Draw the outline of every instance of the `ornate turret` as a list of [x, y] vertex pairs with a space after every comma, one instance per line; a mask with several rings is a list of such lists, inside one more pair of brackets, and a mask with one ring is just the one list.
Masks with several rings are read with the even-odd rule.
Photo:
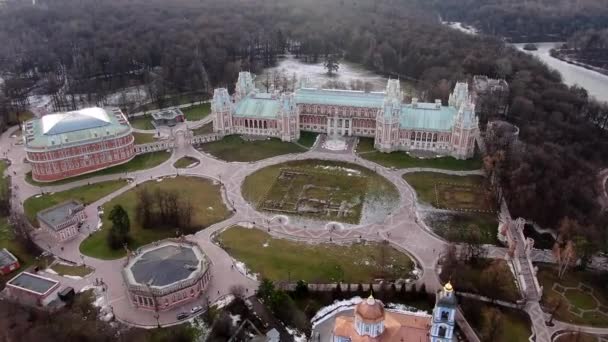
[[238, 79], [235, 88], [235, 95], [234, 93], [235, 102], [239, 101], [254, 91], [255, 91], [255, 87], [252, 74], [249, 72], [239, 72]]
[[473, 157], [475, 150], [475, 145], [476, 139], [479, 133], [479, 120], [475, 113], [475, 105], [469, 96], [464, 102], [460, 103], [457, 114], [454, 119], [452, 130], [452, 136], [451, 141], [453, 149], [453, 156], [458, 159], [467, 159]]
[[452, 93], [449, 97], [448, 105], [457, 109], [459, 109], [463, 103], [465, 103], [469, 98], [468, 83], [464, 82], [457, 82]]
[[375, 148], [383, 152], [389, 152], [393, 151], [398, 143], [399, 124], [399, 120], [402, 107], [402, 94], [400, 88], [400, 84], [399, 80], [389, 79], [386, 89], [386, 95], [383, 101], [382, 107], [379, 111], [376, 118], [376, 125]]
[[223, 134], [230, 134], [232, 130], [232, 121], [233, 105], [230, 98], [227, 88], [219, 88], [214, 90], [214, 94], [211, 103], [211, 109], [213, 117], [213, 127], [214, 131]]
[[432, 325], [430, 335], [431, 335], [430, 342], [452, 342], [454, 337], [453, 335], [455, 326], [455, 315], [457, 306], [457, 302], [452, 285], [449, 281], [444, 286], [442, 290], [437, 294], [436, 303], [433, 313]]
[[280, 97], [280, 105], [281, 107], [280, 112], [281, 118], [280, 118], [282, 127], [281, 134], [282, 132], [281, 139], [284, 141], [293, 141], [298, 140], [300, 136], [299, 117], [296, 105], [294, 93], [284, 93], [279, 95]]

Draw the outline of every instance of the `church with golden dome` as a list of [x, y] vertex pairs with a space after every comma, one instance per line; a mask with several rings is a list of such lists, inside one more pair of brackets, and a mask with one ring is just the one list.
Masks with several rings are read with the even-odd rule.
[[384, 304], [371, 295], [356, 305], [353, 316], [339, 316], [335, 319], [332, 337], [332, 342], [381, 342], [388, 341], [411, 342], [421, 342], [425, 341], [436, 342], [450, 342], [454, 340], [455, 316], [457, 304], [452, 285], [448, 282], [438, 294], [432, 315], [416, 312], [393, 311], [389, 309], [385, 310]]

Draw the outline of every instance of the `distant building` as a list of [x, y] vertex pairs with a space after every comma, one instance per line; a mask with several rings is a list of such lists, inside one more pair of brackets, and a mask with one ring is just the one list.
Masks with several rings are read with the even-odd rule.
[[184, 122], [184, 115], [179, 108], [170, 108], [172, 109], [167, 109], [156, 112], [152, 114], [152, 116], [155, 126], [169, 126], [171, 127], [175, 125], [180, 122]]
[[248, 72], [240, 72], [233, 98], [225, 88], [215, 89], [211, 107], [214, 120], [213, 126], [215, 131], [221, 134], [242, 134], [275, 137], [285, 141], [294, 141], [299, 139], [300, 131], [306, 131], [346, 136], [375, 137], [375, 148], [383, 152], [419, 150], [433, 151], [438, 154], [452, 156], [459, 159], [465, 159], [473, 156], [475, 149], [475, 141], [478, 134], [478, 120], [475, 114], [475, 104], [469, 92], [467, 83], [457, 83], [446, 107], [438, 100], [431, 103], [423, 103], [414, 98], [410, 104], [403, 103], [399, 80], [389, 80], [385, 92], [372, 92], [310, 88], [302, 87], [291, 93], [279, 93], [271, 89], [267, 94], [255, 88], [252, 75]]
[[157, 311], [163, 311], [182, 305], [199, 297], [204, 291], [208, 285], [211, 277], [209, 260], [197, 244], [193, 242], [169, 239], [147, 245], [138, 249], [135, 255], [131, 256], [123, 271], [123, 276], [132, 305], [138, 308]]
[[17, 258], [5, 248], [0, 249], [0, 275], [6, 275], [12, 272], [20, 267], [20, 264]]
[[74, 238], [78, 234], [80, 226], [86, 218], [86, 214], [84, 210], [84, 206], [79, 202], [74, 200], [70, 200], [48, 208], [37, 213], [37, 218], [41, 228], [42, 228], [49, 232], [57, 241], [62, 242]]
[[506, 115], [508, 111], [509, 85], [504, 79], [494, 79], [481, 75], [477, 75], [473, 77], [472, 92], [473, 98], [476, 104], [476, 113], [485, 115], [486, 117], [498, 115]]
[[23, 137], [27, 160], [32, 168], [32, 177], [35, 181], [48, 182], [84, 174], [127, 162], [135, 156], [134, 143], [131, 126], [119, 108], [109, 108], [105, 109], [94, 107], [75, 111], [51, 114], [27, 121], [24, 126]]
[[11, 299], [24, 304], [38, 306], [45, 306], [57, 298], [57, 291], [60, 285], [58, 281], [27, 272], [22, 272], [7, 282], [5, 290], [8, 297]]

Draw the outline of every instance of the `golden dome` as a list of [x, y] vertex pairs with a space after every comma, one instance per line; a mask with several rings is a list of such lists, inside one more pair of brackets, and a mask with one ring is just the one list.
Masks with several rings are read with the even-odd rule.
[[371, 294], [367, 299], [362, 301], [356, 306], [355, 311], [355, 315], [359, 317], [362, 320], [367, 323], [373, 323], [378, 322], [384, 320], [384, 306], [379, 300], [375, 300]]
[[448, 292], [452, 292], [453, 290], [453, 288], [450, 282], [448, 280], [448, 284], [447, 282], [444, 287], [444, 291]]

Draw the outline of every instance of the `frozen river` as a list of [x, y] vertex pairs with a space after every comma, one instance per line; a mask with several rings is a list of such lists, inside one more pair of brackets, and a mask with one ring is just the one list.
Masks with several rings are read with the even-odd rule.
[[535, 56], [552, 68], [558, 70], [562, 76], [564, 83], [571, 85], [577, 84], [587, 90], [589, 94], [599, 100], [608, 102], [608, 76], [602, 74], [582, 67], [567, 63], [551, 56], [549, 52], [557, 43], [534, 43], [539, 49], [535, 51], [527, 51], [522, 49], [525, 44], [512, 44], [517, 48], [525, 52]]

